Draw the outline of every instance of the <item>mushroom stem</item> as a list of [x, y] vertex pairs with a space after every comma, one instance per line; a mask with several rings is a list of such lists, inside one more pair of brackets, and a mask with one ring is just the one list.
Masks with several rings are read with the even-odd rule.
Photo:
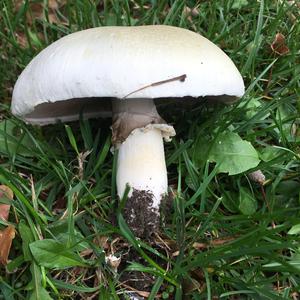
[[124, 210], [124, 216], [129, 226], [138, 237], [146, 237], [158, 229], [160, 216], [159, 211], [162, 200], [168, 192], [168, 184], [164, 150], [163, 139], [175, 135], [175, 132], [172, 126], [167, 125], [157, 112], [153, 100], [149, 99], [126, 99], [126, 100], [113, 100], [113, 141], [115, 146], [118, 150], [117, 173], [116, 179], [118, 195], [121, 199], [125, 190], [127, 184], [131, 187]]

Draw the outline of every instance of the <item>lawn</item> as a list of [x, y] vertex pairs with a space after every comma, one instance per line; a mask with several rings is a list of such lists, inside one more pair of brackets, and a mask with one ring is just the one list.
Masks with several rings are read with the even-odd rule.
[[[300, 283], [300, 24], [300, 1], [273, 0], [161, 1], [125, 1], [52, 0], [36, 1], [2, 0], [0, 4], [0, 98], [0, 184], [14, 193], [12, 202], [2, 193], [0, 208], [11, 202], [9, 218], [0, 220], [0, 299], [129, 299], [130, 291], [146, 299], [299, 299]], [[93, 119], [41, 127], [25, 124], [10, 113], [10, 105], [13, 87], [20, 73], [35, 55], [52, 42], [70, 33], [93, 27], [115, 25], [135, 25], [164, 24], [186, 28], [199, 33], [212, 41], [227, 53], [239, 69], [245, 82], [246, 92], [240, 101], [231, 105], [211, 105], [208, 100], [199, 101], [197, 106], [172, 111], [167, 107], [159, 107], [163, 117], [175, 127], [177, 135], [165, 148], [170, 191], [169, 201], [162, 213], [161, 229], [148, 240], [135, 238], [122, 217], [122, 208], [116, 194], [116, 158], [111, 151], [111, 120]], [[9, 242], [15, 232], [10, 251]]]

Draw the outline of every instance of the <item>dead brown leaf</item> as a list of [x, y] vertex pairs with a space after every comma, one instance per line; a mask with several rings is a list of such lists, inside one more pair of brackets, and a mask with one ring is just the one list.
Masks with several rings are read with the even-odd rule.
[[[6, 199], [13, 200], [14, 195], [12, 190], [8, 187], [4, 185], [0, 185], [0, 200], [2, 199]], [[4, 203], [0, 204], [0, 219], [7, 221], [8, 219], [10, 208], [11, 205], [9, 204], [2, 204]]]
[[[13, 238], [15, 237], [15, 227], [11, 225], [7, 226], [4, 230], [0, 231], [0, 264], [6, 265], [8, 260], [8, 257], [10, 250]], [[0, 185], [0, 199], [8, 199], [12, 201], [14, 196], [13, 191], [8, 187], [4, 185]], [[12, 205], [8, 204], [0, 204], [0, 219], [7, 221], [9, 216], [10, 206]]]
[[271, 48], [273, 52], [281, 56], [285, 55], [289, 53], [289, 49], [286, 44], [285, 41], [285, 36], [283, 34], [279, 33], [277, 33], [274, 40], [271, 45]]
[[93, 241], [95, 245], [96, 245], [104, 249], [105, 250], [109, 249], [110, 245], [109, 246], [108, 239], [110, 239], [106, 236], [97, 235], [94, 239]]
[[28, 43], [27, 38], [24, 32], [16, 32], [15, 35], [17, 42], [20, 46], [22, 48], [26, 48], [28, 47]]
[[[41, 20], [46, 18], [45, 11], [47, 7], [47, 15], [49, 23], [63, 24], [67, 24], [62, 20], [58, 16], [57, 12], [62, 6], [66, 5], [67, 1], [65, 0], [48, 0], [48, 8], [47, 6], [46, 8], [44, 3], [34, 2], [30, 2], [29, 5], [29, 9], [26, 15], [26, 20], [29, 25], [33, 24], [36, 19], [40, 19]], [[23, 3], [23, 1], [19, 0], [16, 3], [16, 12], [20, 9]]]
[[65, 5], [67, 1], [65, 0], [48, 0], [48, 5], [50, 9], [58, 9], [64, 5]]
[[[54, 24], [52, 23], [58, 24], [62, 24], [62, 23], [66, 24], [58, 17], [56, 10], [57, 11], [61, 5], [63, 5], [63, 1], [49, 1], [48, 8], [48, 19], [49, 23]], [[32, 3], [31, 6], [32, 16], [28, 16], [28, 21], [33, 24], [34, 19], [45, 19], [45, 12], [44, 5], [41, 3]]]
[[188, 16], [197, 17], [199, 16], [199, 8], [197, 7], [191, 8], [187, 6], [185, 6], [183, 10], [184, 15]]
[[5, 230], [0, 231], [0, 264], [5, 265], [7, 264], [8, 260], [8, 258], [12, 242], [15, 236], [15, 227], [11, 225], [10, 225], [4, 229]]
[[[36, 20], [46, 20], [50, 23], [61, 24], [67, 24], [67, 18], [62, 17], [62, 13], [59, 10], [66, 4], [67, 0], [48, 0], [48, 4], [46, 7], [44, 3], [35, 1], [28, 1], [29, 8], [26, 12], [26, 22], [29, 27], [28, 31], [30, 32], [31, 47], [35, 48], [39, 48], [41, 43], [44, 39], [43, 35], [40, 31], [34, 32], [30, 31], [31, 25], [35, 23]], [[23, 30], [15, 32], [15, 37], [17, 41], [21, 48], [28, 48], [29, 46], [28, 37]], [[17, 14], [22, 8], [24, 4], [24, 0], [16, 0], [15, 5], [15, 13]]]
[[194, 23], [193, 18], [194, 17], [198, 17], [199, 15], [199, 8], [197, 7], [191, 8], [187, 6], [185, 6], [183, 10], [183, 14], [189, 22], [191, 26], [194, 31], [197, 31], [197, 29]]

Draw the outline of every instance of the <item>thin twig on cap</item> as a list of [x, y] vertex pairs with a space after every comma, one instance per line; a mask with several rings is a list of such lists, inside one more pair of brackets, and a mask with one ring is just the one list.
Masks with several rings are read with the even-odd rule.
[[131, 92], [122, 98], [124, 99], [131, 95], [147, 88], [156, 86], [171, 82], [176, 81], [184, 82], [187, 76], [188, 75], [184, 74], [179, 76], [178, 76], [168, 79], [152, 83], [148, 85], [142, 87], [132, 92]]

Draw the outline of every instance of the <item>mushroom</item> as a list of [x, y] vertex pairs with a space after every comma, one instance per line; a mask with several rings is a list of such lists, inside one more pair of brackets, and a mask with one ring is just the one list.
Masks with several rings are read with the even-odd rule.
[[155, 102], [163, 101], [167, 98], [184, 101], [186, 96], [202, 100], [206, 95], [227, 102], [233, 102], [244, 93], [243, 79], [234, 64], [226, 54], [214, 44], [200, 35], [185, 29], [170, 26], [156, 25], [131, 27], [102, 27], [85, 30], [68, 35], [51, 44], [34, 58], [20, 75], [13, 90], [12, 107], [13, 114], [21, 118], [26, 122], [41, 125], [72, 121], [79, 118], [80, 113], [86, 118], [112, 116], [112, 141], [115, 149], [118, 149], [117, 172], [116, 180], [118, 196], [122, 199], [127, 183], [130, 189], [124, 210], [125, 220], [138, 237], [148, 236], [159, 228], [160, 208], [162, 200], [168, 193], [168, 185], [163, 140], [169, 141], [175, 134], [174, 128], [162, 119], [156, 109]]

